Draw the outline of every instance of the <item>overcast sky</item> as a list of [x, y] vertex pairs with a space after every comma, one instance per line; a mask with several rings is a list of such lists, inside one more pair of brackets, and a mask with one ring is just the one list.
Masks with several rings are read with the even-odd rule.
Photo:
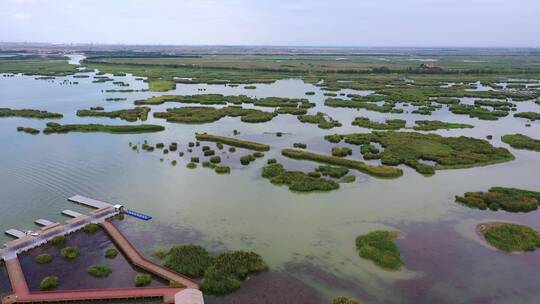
[[0, 41], [8, 42], [98, 43], [208, 45], [250, 45], [343, 46], [461, 46], [540, 47], [540, 0], [329, 0], [325, 1], [313, 0], [125, 0], [0, 0]]

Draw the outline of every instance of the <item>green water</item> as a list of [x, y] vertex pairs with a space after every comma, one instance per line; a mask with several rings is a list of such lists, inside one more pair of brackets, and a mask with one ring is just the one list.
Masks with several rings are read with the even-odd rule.
[[[283, 187], [274, 186], [259, 176], [267, 158], [275, 157], [286, 165], [299, 166], [298, 162], [282, 159], [278, 151], [297, 142], [306, 142], [310, 150], [329, 153], [331, 145], [323, 140], [325, 134], [369, 131], [349, 125], [355, 116], [367, 116], [376, 120], [387, 118], [406, 118], [409, 126], [417, 119], [435, 119], [474, 124], [476, 128], [436, 132], [446, 136], [466, 135], [481, 138], [493, 134], [493, 145], [509, 147], [499, 141], [501, 135], [518, 132], [540, 139], [539, 122], [527, 128], [524, 121], [509, 117], [496, 121], [480, 121], [450, 114], [445, 110], [435, 112], [433, 116], [387, 114], [324, 107], [322, 91], [297, 79], [289, 79], [270, 84], [258, 84], [256, 91], [215, 85], [178, 85], [176, 91], [167, 94], [197, 94], [206, 93], [243, 94], [259, 97], [272, 96], [308, 98], [319, 105], [309, 112], [323, 111], [343, 123], [343, 127], [325, 131], [308, 124], [300, 124], [293, 115], [281, 115], [264, 124], [244, 124], [237, 118], [227, 118], [211, 124], [197, 125], [172, 124], [151, 117], [147, 122], [165, 125], [167, 131], [151, 134], [130, 135], [92, 134], [28, 135], [14, 131], [18, 125], [42, 129], [47, 121], [12, 118], [0, 118], [0, 229], [37, 229], [32, 222], [40, 217], [56, 221], [65, 220], [59, 213], [65, 209], [90, 211], [66, 201], [66, 197], [79, 194], [111, 202], [122, 202], [130, 208], [154, 216], [150, 223], [132, 221], [130, 235], [138, 242], [149, 244], [141, 249], [146, 253], [171, 245], [172, 240], [184, 240], [183, 234], [189, 234], [193, 241], [215, 250], [228, 249], [252, 250], [261, 254], [274, 272], [285, 273], [301, 280], [319, 293], [324, 301], [337, 294], [348, 294], [361, 299], [363, 303], [416, 303], [425, 301], [443, 303], [536, 303], [540, 276], [534, 269], [540, 265], [540, 252], [512, 255], [496, 252], [478, 242], [473, 233], [474, 223], [486, 219], [505, 219], [527, 224], [540, 229], [537, 212], [522, 214], [473, 210], [454, 204], [453, 197], [468, 191], [479, 191], [497, 185], [540, 190], [540, 153], [510, 149], [516, 157], [516, 161], [480, 168], [440, 171], [432, 177], [427, 178], [404, 166], [404, 177], [392, 180], [381, 180], [357, 173], [358, 179], [354, 184], [342, 184], [340, 190], [328, 193], [296, 194]], [[58, 78], [53, 82], [26, 76], [0, 78], [0, 107], [43, 109], [64, 114], [60, 123], [83, 123], [126, 124], [120, 120], [75, 117], [76, 109], [102, 106], [109, 110], [133, 107], [132, 101], [159, 94], [150, 92], [124, 93], [103, 93], [104, 89], [119, 88], [109, 83], [95, 84], [89, 79]], [[231, 175], [220, 175], [200, 167], [195, 170], [184, 168], [190, 157], [131, 151], [128, 143], [179, 141], [182, 150], [193, 140], [195, 131], [230, 136], [235, 128], [242, 133], [237, 137], [271, 144], [273, 150], [246, 168], [235, 163]], [[398, 272], [385, 271], [358, 257], [354, 245], [355, 236], [376, 229], [394, 229], [401, 232], [399, 242], [406, 268]], [[146, 88], [146, 84], [128, 76], [113, 78], [130, 83], [133, 89]], [[518, 111], [538, 110], [539, 106], [531, 102], [518, 103]], [[78, 80], [79, 85], [59, 85], [62, 79]], [[128, 101], [106, 102], [105, 97], [127, 97]], [[152, 107], [152, 112], [181, 104], [166, 104]], [[278, 131], [290, 133], [279, 138], [269, 132]], [[138, 229], [151, 239], [138, 239]], [[315, 167], [311, 162], [301, 162], [300, 166]], [[316, 96], [305, 96], [306, 91], [316, 91]], [[178, 161], [177, 167], [169, 164], [174, 158]], [[360, 154], [355, 146], [355, 158]]]

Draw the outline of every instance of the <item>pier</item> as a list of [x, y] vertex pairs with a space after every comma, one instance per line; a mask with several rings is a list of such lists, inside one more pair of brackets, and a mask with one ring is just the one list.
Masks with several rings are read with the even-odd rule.
[[[108, 299], [126, 300], [139, 299], [160, 299], [165, 303], [188, 304], [204, 304], [203, 294], [199, 290], [198, 283], [188, 277], [145, 259], [123, 233], [108, 219], [117, 215], [124, 210], [123, 206], [110, 204], [81, 196], [73, 196], [68, 199], [69, 201], [97, 209], [86, 215], [70, 210], [63, 210], [62, 214], [72, 217], [63, 224], [57, 223], [44, 219], [39, 219], [34, 222], [43, 227], [37, 232], [25, 232], [15, 229], [10, 229], [4, 232], [16, 239], [5, 244], [6, 249], [0, 250], [0, 260], [4, 260], [9, 279], [12, 289], [12, 293], [2, 297], [3, 304], [21, 303], [62, 302], [101, 300]], [[83, 228], [90, 223], [99, 224], [105, 231], [130, 263], [146, 271], [170, 282], [174, 282], [179, 287], [145, 287], [78, 290], [66, 290], [39, 292], [30, 291], [17, 255], [47, 243], [57, 236], [67, 235]], [[151, 217], [134, 211], [136, 217], [147, 220]]]

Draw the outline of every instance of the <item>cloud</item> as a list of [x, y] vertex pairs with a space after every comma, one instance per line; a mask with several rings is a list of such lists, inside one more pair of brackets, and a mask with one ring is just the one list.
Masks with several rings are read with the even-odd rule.
[[31, 16], [27, 14], [17, 13], [13, 15], [13, 18], [19, 20], [26, 20], [31, 18]]

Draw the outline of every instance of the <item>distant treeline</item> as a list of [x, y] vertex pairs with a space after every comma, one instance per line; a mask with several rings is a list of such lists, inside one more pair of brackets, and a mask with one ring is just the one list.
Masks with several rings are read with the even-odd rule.
[[202, 58], [202, 55], [196, 55], [174, 54], [170, 54], [158, 52], [149, 52], [127, 51], [82, 51], [87, 57], [88, 59], [97, 58]]
[[439, 67], [433, 68], [413, 67], [409, 67], [402, 69], [394, 69], [384, 66], [372, 68], [360, 69], [303, 69], [280, 67], [282, 68], [248, 68], [231, 66], [229, 67], [204, 66], [196, 64], [153, 64], [130, 62], [109, 62], [100, 60], [108, 57], [89, 57], [82, 62], [86, 63], [90, 63], [110, 65], [121, 65], [143, 67], [189, 68], [197, 68], [219, 70], [247, 70], [263, 72], [301, 73], [317, 72], [328, 73], [363, 74], [452, 74], [470, 74], [474, 75], [481, 74], [509, 74], [513, 73], [528, 74], [535, 74], [540, 73], [540, 68], [529, 68], [525, 69], [519, 68], [485, 68], [463, 69], [448, 69]]

